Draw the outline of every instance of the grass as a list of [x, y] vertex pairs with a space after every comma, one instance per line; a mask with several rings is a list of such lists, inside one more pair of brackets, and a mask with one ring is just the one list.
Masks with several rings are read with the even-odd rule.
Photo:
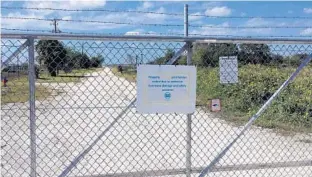
[[123, 72], [124, 73], [120, 73], [116, 67], [114, 67], [113, 69], [112, 67], [112, 72], [117, 76], [122, 77], [131, 82], [135, 82], [136, 80], [136, 71], [134, 69], [128, 68], [126, 67]]
[[[24, 102], [27, 102], [29, 99], [29, 86], [28, 77], [24, 75], [24, 76], [14, 78], [7, 83], [7, 87], [3, 87], [3, 84], [1, 87], [1, 104]], [[35, 96], [36, 100], [41, 100], [47, 97], [51, 94], [51, 91], [42, 86], [38, 85], [36, 85], [36, 92]]]
[[[241, 124], [247, 121], [270, 97], [290, 75], [296, 68], [279, 68], [267, 66], [255, 65], [247, 65], [240, 68], [239, 77], [240, 81], [238, 84], [224, 85], [220, 84], [219, 81], [218, 68], [198, 68], [197, 100], [200, 104], [206, 104], [211, 98], [221, 98], [223, 109], [221, 118], [237, 124]], [[312, 96], [311, 87], [312, 83], [311, 74], [311, 67], [305, 69], [296, 79], [293, 83], [289, 85], [255, 123], [257, 126], [268, 128], [272, 128], [285, 131], [306, 132], [312, 132]]]
[[87, 77], [86, 75], [88, 74], [96, 71], [100, 69], [98, 68], [91, 68], [89, 69], [76, 69], [74, 70], [70, 73], [65, 73], [62, 71], [55, 77], [50, 76], [50, 74], [46, 73], [40, 73], [39, 78], [37, 81], [39, 83], [65, 83], [74, 82], [74, 83], [78, 82], [83, 78]]
[[[18, 76], [10, 77], [9, 78], [9, 82], [7, 83], [7, 87], [3, 87], [3, 83], [2, 82], [1, 91], [1, 102], [2, 104], [22, 102], [27, 102], [29, 99], [29, 85], [28, 76], [26, 74]], [[54, 77], [51, 76], [47, 74], [40, 74], [40, 78], [35, 81], [38, 83], [60, 83], [79, 82], [82, 78], [87, 77], [86, 74], [94, 72], [100, 69], [96, 68], [91, 68], [89, 69], [84, 69], [74, 70], [70, 73], [65, 73], [61, 71], [58, 76]], [[35, 90], [36, 96], [36, 100], [41, 100], [46, 98], [53, 92], [46, 87], [42, 85], [36, 85], [36, 92]]]
[[[207, 106], [210, 99], [219, 98], [222, 102], [222, 111], [218, 113], [220, 118], [235, 124], [237, 125], [241, 125], [247, 121], [252, 115], [256, 113], [259, 109], [290, 75], [296, 68], [277, 68], [276, 66], [246, 65], [239, 68], [239, 83], [235, 84], [224, 85], [219, 83], [219, 72], [218, 68], [197, 68], [197, 104]], [[258, 126], [278, 130], [283, 133], [292, 132], [312, 132], [312, 74], [312, 68], [310, 67], [304, 70], [296, 79], [293, 83], [289, 85], [273, 103], [262, 115], [255, 123]], [[136, 74], [135, 71], [128, 71], [126, 68], [122, 74], [114, 67], [113, 73], [119, 77], [123, 77], [130, 81], [135, 81]]]

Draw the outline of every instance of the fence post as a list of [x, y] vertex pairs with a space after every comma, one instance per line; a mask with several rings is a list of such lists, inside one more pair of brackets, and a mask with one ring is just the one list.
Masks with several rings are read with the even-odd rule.
[[[192, 138], [191, 139], [192, 128], [191, 130], [192, 119], [191, 121], [192, 116], [191, 114], [187, 114], [187, 122], [186, 141], [186, 177], [191, 177], [191, 166], [192, 168], [191, 159], [191, 151], [192, 149], [191, 144]], [[184, 9], [184, 34], [186, 38], [188, 35], [188, 6], [189, 5], [185, 4]], [[187, 42], [187, 65], [191, 65], [192, 52], [191, 49], [191, 43], [189, 42]]]
[[[192, 126], [191, 128], [192, 122], [192, 114], [187, 114], [187, 148], [186, 161], [187, 173], [187, 177], [190, 177], [191, 175], [191, 156], [192, 158], [191, 154], [192, 146], [191, 147], [192, 137]], [[192, 51], [191, 47], [191, 43], [188, 43], [187, 54], [187, 65], [190, 65], [191, 63]]]
[[34, 38], [30, 37], [29, 39], [28, 37], [28, 56], [29, 60], [28, 69], [29, 91], [29, 96], [30, 116], [30, 161], [31, 159], [30, 165], [31, 169], [30, 170], [30, 177], [35, 177], [36, 175], [36, 132], [35, 113], [35, 71], [34, 52]]
[[188, 35], [188, 4], [185, 4], [184, 7], [184, 36], [187, 37]]

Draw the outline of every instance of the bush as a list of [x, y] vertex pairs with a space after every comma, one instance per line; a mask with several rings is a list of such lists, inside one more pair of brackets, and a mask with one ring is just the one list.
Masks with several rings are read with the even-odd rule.
[[94, 67], [101, 67], [103, 62], [104, 62], [104, 57], [101, 55], [97, 55], [99, 56], [93, 57], [91, 59], [91, 66]]
[[196, 44], [194, 47], [193, 56], [192, 60], [194, 64], [201, 66], [206, 66], [215, 67], [219, 65], [219, 57], [222, 56], [228, 56], [237, 55], [238, 53], [238, 49], [236, 44], [227, 44], [212, 43], [208, 44]]
[[35, 48], [38, 54], [37, 60], [38, 60], [40, 64], [43, 61], [47, 68], [50, 74], [55, 77], [57, 74], [59, 69], [62, 68], [66, 61], [67, 52], [65, 48], [61, 42], [57, 40], [41, 40], [36, 44]]
[[284, 62], [292, 66], [299, 66], [303, 60], [307, 57], [308, 57], [308, 54], [296, 54], [292, 56], [290, 56], [285, 58]]
[[[239, 73], [239, 83], [235, 84], [224, 85], [219, 83], [219, 72], [218, 68], [198, 68], [197, 89], [197, 99], [200, 104], [204, 104], [206, 105], [209, 99], [218, 98], [222, 99], [223, 110], [225, 114], [232, 118], [237, 115], [245, 120], [259, 109], [291, 74], [296, 68], [287, 68], [279, 69], [273, 66], [253, 65], [245, 65], [240, 68]], [[281, 127], [287, 129], [290, 127], [296, 127], [299, 131], [298, 127], [302, 127], [312, 132], [312, 91], [311, 87], [312, 83], [311, 74], [312, 69], [311, 67], [304, 70], [293, 83], [288, 86], [266, 112], [257, 122], [258, 125], [266, 127]]]
[[167, 63], [175, 54], [174, 50], [172, 49], [167, 49], [166, 52], [163, 57], [161, 57], [157, 58], [153, 61], [148, 62], [148, 64], [154, 64], [158, 65]]
[[10, 68], [9, 70], [9, 67], [5, 67], [2, 71], [3, 72], [9, 72]]

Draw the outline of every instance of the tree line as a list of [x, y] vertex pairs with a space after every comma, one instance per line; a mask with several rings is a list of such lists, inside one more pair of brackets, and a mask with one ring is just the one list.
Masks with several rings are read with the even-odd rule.
[[[238, 44], [212, 43], [206, 44], [208, 43], [200, 44], [200, 43], [194, 45], [192, 49], [193, 51], [192, 59], [192, 63], [199, 66], [210, 67], [217, 67], [219, 64], [219, 56], [237, 56], [239, 64], [243, 65], [246, 64], [258, 64], [267, 65], [288, 63], [288, 64], [296, 66], [300, 64], [302, 60], [308, 56], [307, 54], [296, 54], [285, 57], [279, 54], [275, 54], [271, 51], [270, 47], [266, 44]], [[168, 48], [163, 57], [156, 58], [156, 59], [148, 63], [150, 64], [163, 64], [170, 60], [175, 54], [174, 50]], [[182, 56], [175, 64], [186, 65], [186, 56]]]
[[85, 53], [66, 47], [60, 42], [57, 40], [41, 40], [36, 44], [35, 49], [38, 55], [36, 59], [40, 65], [44, 65], [47, 69], [51, 76], [57, 76], [59, 70], [63, 70], [67, 73], [73, 69], [85, 69], [93, 67], [101, 67], [101, 65], [104, 61], [104, 57], [99, 54], [96, 56], [90, 57]]

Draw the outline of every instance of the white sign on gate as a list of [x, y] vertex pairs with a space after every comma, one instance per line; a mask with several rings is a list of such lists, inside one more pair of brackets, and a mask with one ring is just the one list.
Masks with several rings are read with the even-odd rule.
[[186, 114], [195, 112], [196, 92], [196, 66], [184, 66], [162, 65], [139, 65], [137, 68], [137, 102], [136, 106], [139, 113], [182, 113]]
[[219, 61], [220, 75], [220, 83], [224, 84], [225, 83], [237, 83], [238, 81], [238, 67], [237, 56], [227, 56], [225, 57], [219, 57]]

